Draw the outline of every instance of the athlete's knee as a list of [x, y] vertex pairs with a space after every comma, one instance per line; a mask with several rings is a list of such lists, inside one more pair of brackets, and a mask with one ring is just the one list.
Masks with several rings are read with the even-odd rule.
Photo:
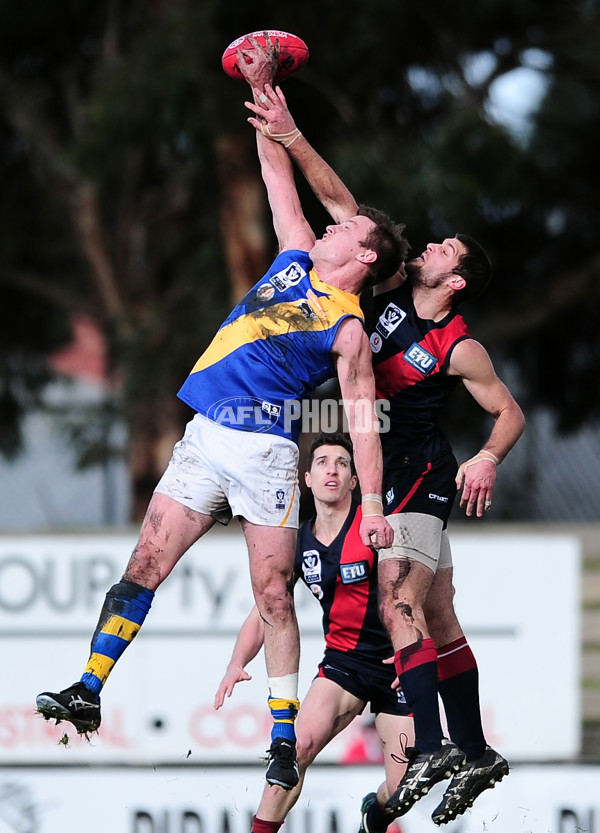
[[398, 601], [388, 597], [380, 599], [378, 607], [380, 620], [389, 631], [391, 625], [405, 620], [411, 616], [412, 610], [410, 604], [404, 604], [398, 605]]
[[134, 582], [147, 588], [153, 590], [157, 588], [165, 577], [161, 568], [161, 552], [159, 548], [146, 542], [139, 541], [134, 550], [130, 558], [123, 576], [124, 580]]
[[318, 745], [309, 733], [305, 733], [298, 728], [296, 732], [296, 748], [298, 765], [301, 772], [305, 771], [313, 762], [320, 750]]
[[414, 602], [412, 599], [405, 597], [400, 598], [387, 596], [380, 599], [379, 604], [379, 611], [381, 619], [384, 621], [390, 618], [394, 620], [401, 618], [405, 620], [409, 620], [413, 619]]
[[427, 598], [423, 608], [428, 626], [433, 639], [437, 643], [439, 639], [443, 639], [445, 633], [451, 630], [453, 631], [459, 626], [453, 602], [454, 590], [451, 584], [446, 592], [431, 595]]
[[290, 585], [287, 581], [278, 579], [274, 576], [273, 580], [266, 583], [260, 588], [254, 588], [254, 593], [256, 602], [260, 615], [267, 624], [275, 620], [285, 620], [294, 615], [294, 608], [293, 597]]
[[464, 635], [462, 628], [453, 607], [451, 606], [443, 610], [438, 610], [433, 614], [426, 612], [426, 620], [429, 633], [437, 648], [441, 647], [459, 638]]

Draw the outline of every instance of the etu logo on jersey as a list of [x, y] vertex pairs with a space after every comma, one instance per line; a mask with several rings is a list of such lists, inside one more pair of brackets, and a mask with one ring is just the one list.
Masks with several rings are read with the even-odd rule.
[[369, 572], [368, 562], [364, 559], [363, 561], [340, 565], [340, 572], [342, 584], [347, 585], [363, 581], [368, 578]]
[[415, 341], [404, 353], [403, 360], [409, 364], [425, 376], [434, 368], [438, 361], [436, 357], [427, 351]]

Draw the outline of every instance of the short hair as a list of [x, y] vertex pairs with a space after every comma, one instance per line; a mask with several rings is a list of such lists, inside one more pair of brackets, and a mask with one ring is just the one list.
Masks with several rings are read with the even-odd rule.
[[453, 298], [453, 305], [456, 306], [479, 295], [490, 283], [493, 270], [491, 260], [482, 246], [470, 236], [460, 233], [454, 236], [465, 246], [466, 250], [460, 258], [457, 267], [452, 271], [465, 279], [465, 287], [455, 292]]
[[327, 432], [321, 431], [315, 438], [310, 445], [307, 463], [307, 471], [310, 471], [313, 463], [316, 450], [321, 447], [327, 445], [334, 446], [332, 445], [340, 446], [347, 450], [350, 456], [351, 469], [353, 476], [355, 472], [352, 443], [345, 435], [339, 432]]
[[363, 246], [376, 252], [377, 258], [374, 263], [369, 265], [368, 277], [365, 286], [373, 286], [393, 276], [405, 259], [410, 247], [408, 241], [404, 236], [405, 225], [395, 223], [388, 215], [383, 212], [371, 207], [360, 205], [357, 214], [369, 218], [375, 224], [375, 228], [371, 229], [362, 243]]

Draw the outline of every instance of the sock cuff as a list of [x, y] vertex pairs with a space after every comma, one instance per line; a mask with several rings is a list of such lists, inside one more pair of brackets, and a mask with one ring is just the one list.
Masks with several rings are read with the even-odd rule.
[[[118, 583], [112, 586], [107, 593], [106, 602], [107, 609], [112, 613], [117, 613], [121, 615], [126, 609], [125, 617], [138, 624], [142, 623], [151, 606], [155, 593], [151, 590], [128, 580], [123, 579]], [[127, 608], [122, 607], [127, 604]]]
[[437, 649], [438, 659], [446, 655], [467, 644], [466, 636], [463, 635], [459, 638], [442, 646]]
[[411, 644], [401, 649], [395, 654], [394, 661], [395, 666], [398, 676], [411, 669], [430, 662], [437, 663], [437, 652], [433, 641], [430, 637]]
[[283, 821], [268, 821], [260, 819], [254, 816], [252, 822], [251, 833], [277, 833], [283, 824]]
[[293, 723], [298, 713], [300, 705], [299, 700], [291, 699], [284, 699], [269, 697], [268, 703], [274, 723]]
[[477, 663], [474, 655], [465, 637], [464, 636], [440, 648], [437, 653], [438, 663], [438, 679], [442, 681], [472, 670], [477, 671]]

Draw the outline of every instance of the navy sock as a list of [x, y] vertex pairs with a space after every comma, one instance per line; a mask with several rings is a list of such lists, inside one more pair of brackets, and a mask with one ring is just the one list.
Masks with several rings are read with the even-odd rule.
[[386, 833], [388, 827], [391, 822], [390, 816], [385, 813], [377, 801], [374, 801], [369, 807], [366, 814], [366, 820], [369, 833]]
[[437, 656], [433, 640], [428, 638], [407, 646], [396, 653], [395, 664], [401, 687], [413, 716], [415, 733], [415, 748], [421, 753], [431, 753], [440, 747], [443, 736], [441, 725], [438, 696], [437, 669]]
[[479, 682], [477, 662], [464, 636], [438, 649], [438, 684], [446, 716], [450, 738], [464, 751], [468, 761], [474, 761], [483, 755], [487, 744], [482, 727], [479, 694]]

